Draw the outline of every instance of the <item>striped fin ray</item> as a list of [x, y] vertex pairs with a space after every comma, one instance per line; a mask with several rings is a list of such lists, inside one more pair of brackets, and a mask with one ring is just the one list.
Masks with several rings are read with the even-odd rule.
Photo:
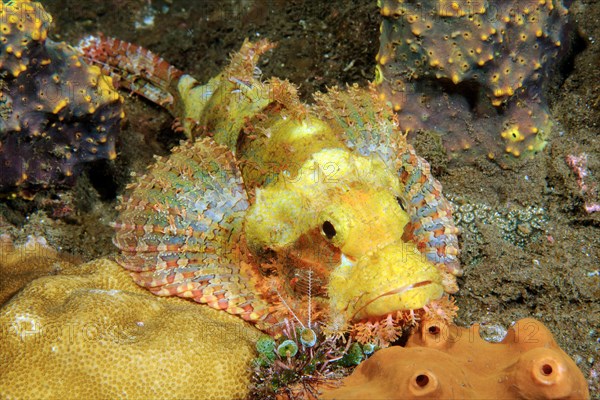
[[400, 156], [398, 169], [400, 180], [404, 185], [404, 194], [411, 219], [408, 231], [412, 236], [418, 247], [427, 257], [431, 261], [437, 264], [444, 264], [447, 270], [454, 275], [462, 275], [458, 257], [459, 250], [458, 243], [458, 229], [455, 225], [452, 215], [452, 207], [448, 200], [443, 196], [441, 184], [432, 176], [428, 162], [416, 154], [412, 146], [408, 146]]
[[100, 67], [103, 72], [112, 77], [116, 86], [126, 88], [169, 110], [173, 115], [175, 103], [174, 90], [179, 79], [185, 74], [181, 71], [150, 51], [136, 45], [114, 38], [104, 36], [100, 34], [99, 36], [87, 36], [79, 43], [78, 48], [89, 62]]
[[116, 222], [112, 224], [116, 232], [113, 242], [122, 251], [116, 261], [130, 271], [136, 283], [161, 296], [177, 296], [191, 299], [242, 317], [258, 324], [265, 324], [272, 319], [271, 308], [261, 297], [254, 284], [258, 278], [249, 264], [245, 264], [240, 254], [240, 245], [244, 215], [249, 205], [246, 193], [233, 155], [226, 147], [218, 145], [210, 138], [204, 138], [192, 144], [187, 143], [175, 149], [170, 157], [157, 159], [156, 163], [150, 167], [146, 175], [138, 178], [135, 184], [130, 185], [128, 194], [122, 198], [119, 207], [120, 213]]

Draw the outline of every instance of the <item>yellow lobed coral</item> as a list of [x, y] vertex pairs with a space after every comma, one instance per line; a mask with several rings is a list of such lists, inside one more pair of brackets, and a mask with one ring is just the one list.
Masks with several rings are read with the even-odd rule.
[[159, 298], [138, 287], [121, 267], [108, 259], [101, 259], [77, 266], [61, 264], [63, 271], [60, 275], [42, 277], [29, 284], [0, 309], [0, 398], [187, 398], [208, 399], [241, 398], [246, 397], [249, 380], [249, 364], [254, 355], [253, 343], [258, 337], [258, 331], [236, 317], [177, 298]]

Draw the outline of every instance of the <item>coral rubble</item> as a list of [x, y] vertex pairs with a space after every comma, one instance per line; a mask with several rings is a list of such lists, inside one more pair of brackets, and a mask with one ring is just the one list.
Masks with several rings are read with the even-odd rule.
[[376, 81], [382, 94], [400, 115], [401, 126], [407, 131], [432, 130], [443, 135], [444, 144], [451, 157], [463, 155], [473, 157], [483, 155], [496, 160], [502, 165], [510, 165], [517, 158], [523, 158], [537, 153], [545, 147], [547, 138], [554, 124], [544, 98], [544, 86], [550, 74], [565, 51], [570, 28], [567, 9], [560, 0], [495, 1], [471, 0], [449, 1], [443, 0], [413, 1], [379, 0], [380, 10], [383, 17]]
[[119, 265], [107, 259], [98, 259], [82, 265], [70, 266], [61, 262], [61, 274], [38, 278], [25, 287], [0, 309], [0, 397], [5, 398], [164, 398], [214, 399], [219, 398], [244, 398], [248, 393], [251, 360], [255, 357], [254, 344], [260, 335], [259, 331], [238, 318], [176, 298], [159, 298], [138, 287]]
[[587, 153], [584, 152], [578, 155], [572, 154], [568, 154], [565, 159], [567, 164], [569, 165], [577, 177], [576, 181], [580, 191], [580, 195], [584, 201], [584, 211], [590, 214], [600, 211], [600, 202], [598, 199], [598, 184], [588, 165], [589, 162]]
[[97, 66], [89, 66], [73, 48], [64, 43], [57, 43], [47, 38], [52, 19], [40, 3], [23, 0], [17, 0], [0, 4], [0, 163], [2, 170], [0, 177], [0, 192], [17, 193], [28, 197], [37, 189], [55, 185], [65, 185], [73, 182], [83, 162], [116, 157], [115, 140], [123, 117], [122, 100], [107, 77], [103, 76]]
[[410, 337], [405, 347], [395, 346], [378, 351], [368, 360], [359, 365], [350, 377], [344, 379], [341, 388], [326, 390], [321, 399], [409, 399], [418, 398], [441, 399], [453, 398], [470, 399], [494, 398], [529, 399], [582, 399], [589, 398], [588, 388], [584, 377], [575, 364], [559, 347], [548, 330], [541, 322], [527, 318], [519, 321], [508, 330], [507, 334], [500, 343], [488, 343], [480, 337], [480, 325], [475, 325], [470, 328], [460, 328], [453, 325], [425, 324]]

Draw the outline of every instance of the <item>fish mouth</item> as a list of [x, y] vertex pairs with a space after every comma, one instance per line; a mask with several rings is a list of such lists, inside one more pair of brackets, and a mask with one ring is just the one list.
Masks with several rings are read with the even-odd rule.
[[[399, 287], [393, 289], [378, 295], [368, 300], [357, 309], [349, 320], [354, 321], [359, 321], [367, 318], [371, 318], [383, 317], [391, 313], [408, 310], [419, 309], [426, 305], [426, 303], [420, 306], [414, 305], [413, 306], [399, 309], [394, 309], [388, 306], [378, 307], [375, 302], [390, 303], [385, 301], [387, 296], [397, 296], [401, 299], [399, 303], [407, 303], [407, 301], [401, 298], [410, 291], [418, 290], [420, 288], [427, 288], [428, 286], [433, 289], [438, 284], [430, 280], [424, 280], [419, 282]], [[373, 312], [378, 309], [382, 309], [381, 314]], [[360, 299], [357, 303], [361, 303]], [[368, 313], [367, 310], [371, 310]]]
[[444, 289], [442, 276], [437, 266], [429, 261], [421, 254], [413, 243], [394, 243], [357, 260], [352, 260], [347, 257], [343, 256], [340, 265], [334, 269], [330, 275], [328, 290], [331, 312], [341, 314], [347, 322], [376, 318], [400, 311], [416, 310], [421, 309], [432, 301], [441, 298], [444, 293]]

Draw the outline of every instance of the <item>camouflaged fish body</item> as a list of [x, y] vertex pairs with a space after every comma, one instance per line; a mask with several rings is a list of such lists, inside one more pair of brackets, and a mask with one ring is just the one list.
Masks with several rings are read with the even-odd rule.
[[157, 294], [183, 296], [238, 315], [265, 330], [284, 319], [292, 308], [300, 315], [303, 308], [312, 307], [315, 315], [335, 313], [350, 321], [382, 316], [398, 310], [419, 308], [447, 293], [456, 292], [455, 275], [459, 274], [457, 235], [448, 201], [441, 194], [441, 186], [431, 175], [428, 163], [417, 156], [397, 127], [395, 119], [373, 90], [354, 87], [315, 95], [315, 105], [308, 106], [299, 102], [294, 85], [274, 78], [266, 82], [260, 80], [255, 67], [259, 56], [273, 46], [266, 41], [246, 42], [225, 71], [204, 86], [147, 51], [114, 39], [90, 38], [79, 46], [90, 59], [103, 66], [125, 86], [167, 108], [178, 120], [190, 140], [180, 144], [169, 157], [158, 158], [147, 174], [131, 184], [120, 202], [114, 242], [121, 252], [118, 262], [131, 271], [136, 282]]

